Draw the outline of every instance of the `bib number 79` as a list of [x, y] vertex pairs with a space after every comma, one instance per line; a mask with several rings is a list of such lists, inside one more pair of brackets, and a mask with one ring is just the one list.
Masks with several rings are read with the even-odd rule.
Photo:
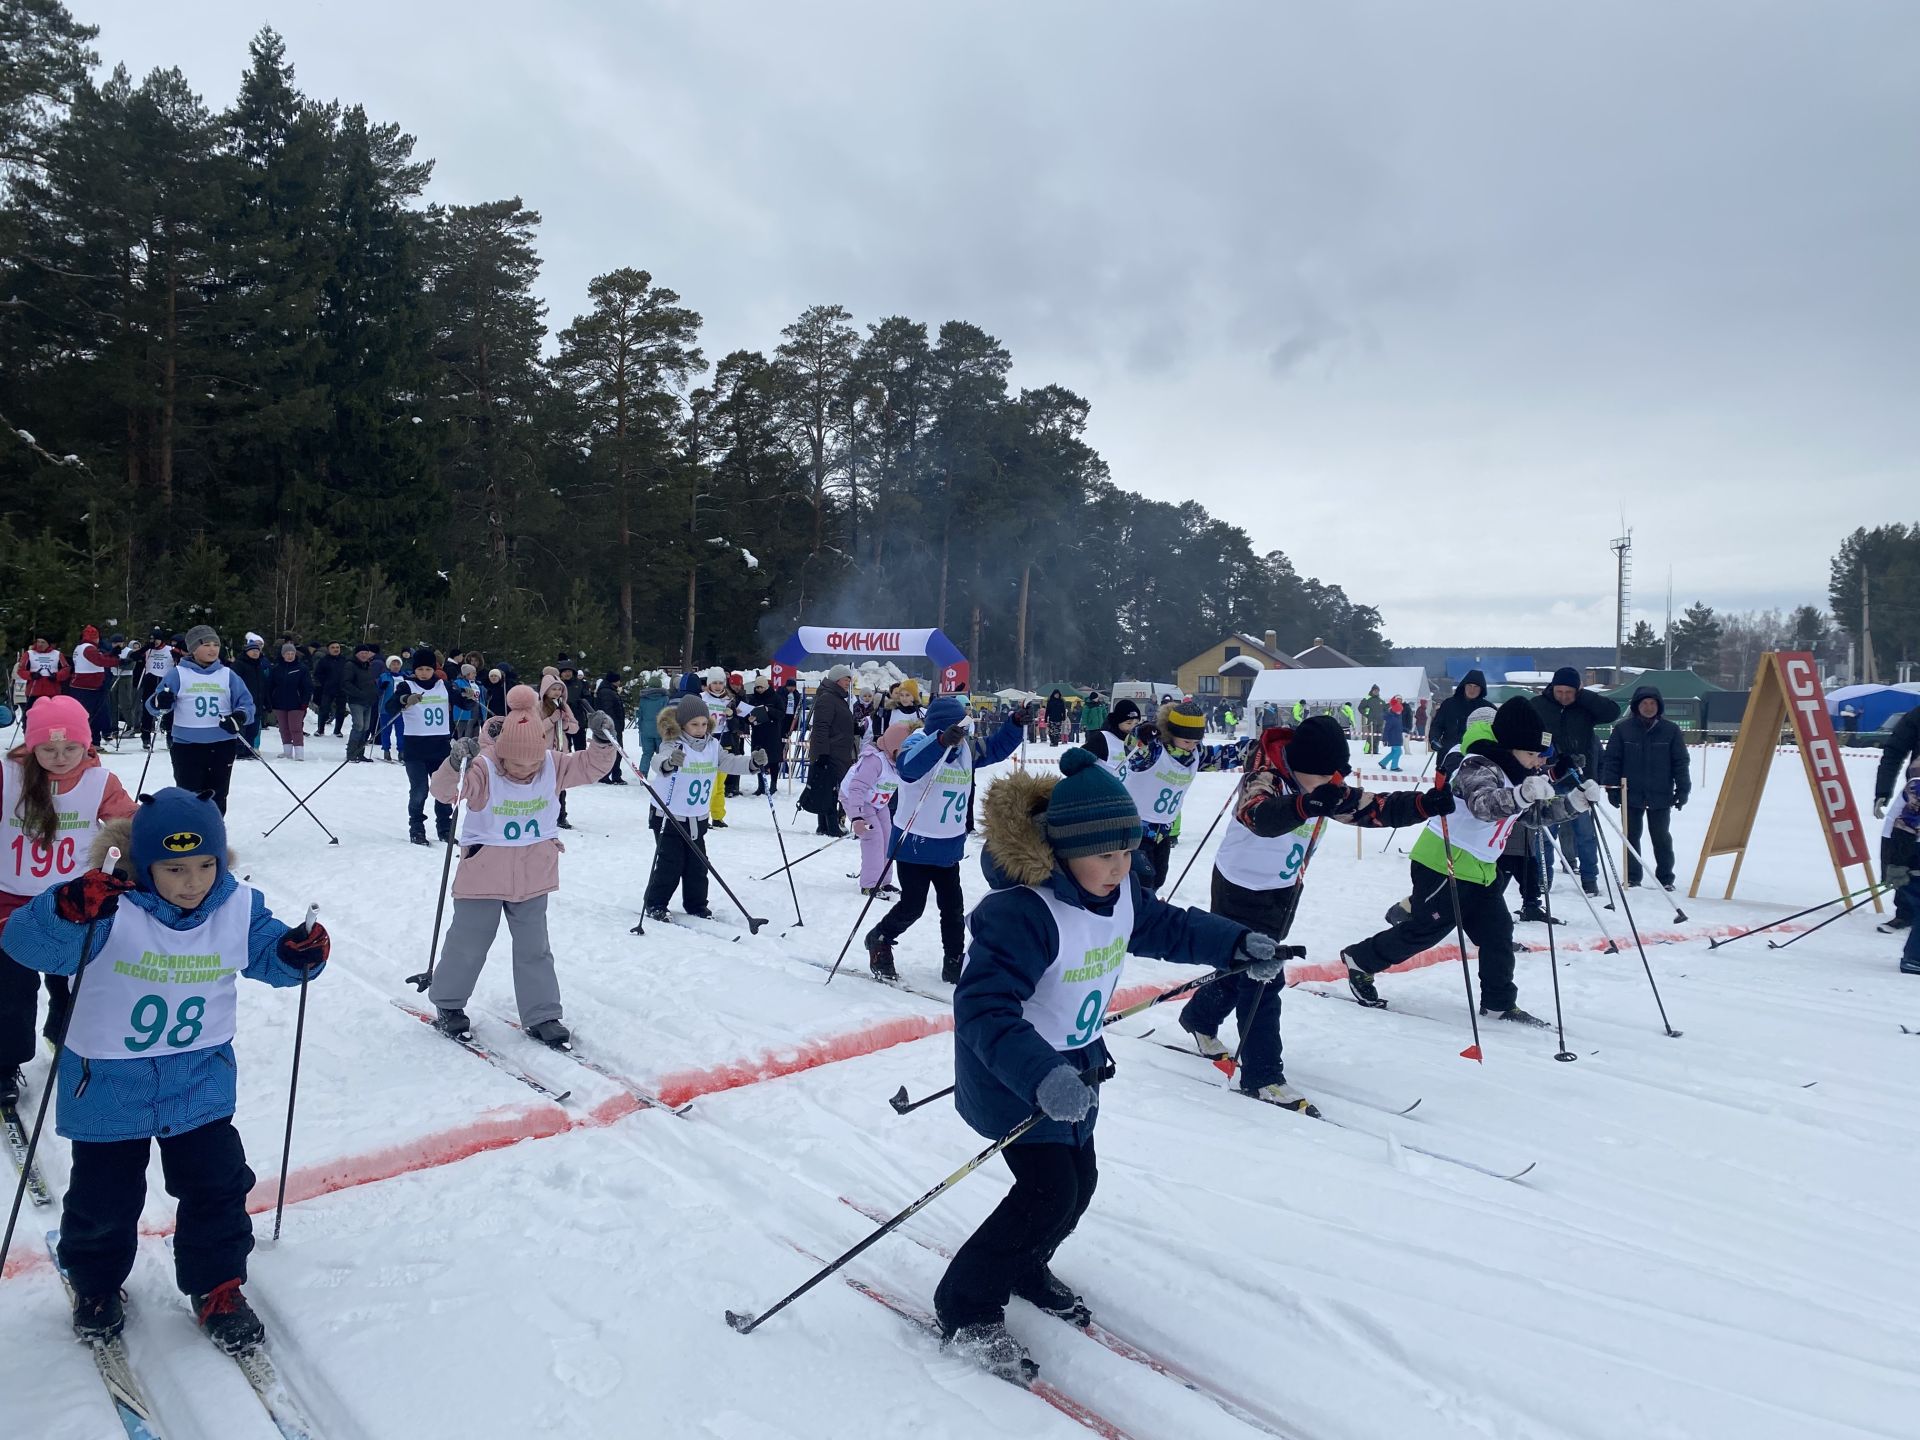
[[942, 790], [942, 808], [940, 818], [942, 825], [964, 820], [967, 795], [966, 791]]

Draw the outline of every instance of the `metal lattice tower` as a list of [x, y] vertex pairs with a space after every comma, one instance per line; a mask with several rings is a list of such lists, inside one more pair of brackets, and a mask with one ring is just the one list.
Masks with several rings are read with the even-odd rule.
[[1616, 590], [1615, 684], [1621, 683], [1623, 666], [1623, 649], [1627, 631], [1627, 618], [1630, 612], [1632, 566], [1631, 557], [1631, 530], [1609, 543], [1616, 558], [1617, 577]]

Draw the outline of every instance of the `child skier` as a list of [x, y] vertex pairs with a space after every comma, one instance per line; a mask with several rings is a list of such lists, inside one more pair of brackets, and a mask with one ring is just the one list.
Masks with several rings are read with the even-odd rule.
[[1166, 884], [1175, 830], [1185, 798], [1198, 768], [1199, 748], [1207, 724], [1203, 709], [1191, 701], [1160, 710], [1156, 724], [1141, 724], [1133, 730], [1134, 745], [1120, 778], [1137, 805], [1145, 831], [1140, 850], [1151, 868], [1147, 888], [1157, 893]]
[[147, 704], [156, 717], [171, 717], [169, 755], [176, 785], [192, 794], [208, 793], [224, 817], [238, 747], [245, 743], [240, 732], [257, 721], [254, 700], [240, 676], [220, 660], [221, 642], [214, 628], [205, 624], [193, 626], [184, 636], [185, 657], [167, 673]]
[[1342, 953], [1350, 988], [1363, 1007], [1384, 1008], [1372, 976], [1439, 943], [1453, 930], [1456, 896], [1462, 929], [1478, 948], [1481, 1014], [1536, 1027], [1548, 1024], [1519, 1007], [1514, 979], [1513, 918], [1503, 899], [1507, 875], [1498, 865], [1512, 829], [1523, 821], [1532, 826], [1559, 824], [1605, 800], [1605, 791], [1591, 779], [1566, 796], [1557, 796], [1551, 779], [1538, 772], [1545, 761], [1547, 741], [1540, 718], [1528, 700], [1516, 697], [1498, 707], [1491, 724], [1491, 734], [1470, 740], [1450, 784], [1457, 806], [1453, 822], [1437, 814], [1416, 842], [1411, 857], [1412, 889], [1406, 915], [1391, 928], [1348, 946]]
[[[412, 674], [395, 680], [387, 702], [387, 716], [398, 720], [404, 737], [402, 756], [409, 782], [408, 821], [410, 843], [426, 846], [424, 810], [432, 774], [446, 761], [451, 745], [451, 703], [444, 677], [438, 671], [435, 652], [423, 645], [411, 653]], [[435, 795], [434, 808], [437, 839], [444, 843], [451, 839], [452, 807]]]
[[[1298, 728], [1268, 728], [1249, 755], [1212, 874], [1212, 912], [1281, 942], [1288, 935], [1300, 901], [1303, 876], [1315, 832], [1324, 819], [1367, 828], [1408, 826], [1454, 809], [1448, 790], [1376, 796], [1343, 783], [1351, 759], [1347, 738], [1331, 716], [1306, 719]], [[1184, 1006], [1179, 1021], [1203, 1055], [1219, 1061], [1232, 1055], [1216, 1034], [1229, 1011], [1236, 1012], [1240, 1042], [1236, 1080], [1242, 1092], [1264, 1101], [1318, 1116], [1309, 1099], [1286, 1084], [1280, 1032], [1283, 985], [1262, 985], [1243, 976], [1228, 976], [1202, 989]]]
[[1094, 754], [1108, 772], [1118, 777], [1125, 773], [1127, 762], [1127, 740], [1140, 722], [1141, 714], [1138, 704], [1129, 698], [1113, 703], [1100, 727], [1088, 733], [1082, 747]]
[[396, 687], [405, 679], [404, 662], [401, 656], [392, 653], [386, 657], [384, 669], [378, 680], [379, 698], [378, 721], [376, 727], [378, 740], [385, 762], [392, 763], [396, 758], [394, 750], [397, 743], [404, 754], [404, 740], [398, 713], [388, 708]]
[[[56, 696], [37, 704], [26, 718], [24, 743], [9, 753], [0, 769], [0, 913], [0, 1104], [14, 1104], [20, 1095], [21, 1069], [32, 1057], [40, 975], [6, 956], [6, 919], [35, 896], [82, 873], [92, 836], [104, 822], [130, 817], [136, 807], [116, 776], [105, 769], [89, 742], [89, 717], [77, 700]], [[65, 978], [48, 974], [49, 1012], [44, 1032], [51, 1040], [60, 1034], [69, 990]]]
[[27, 684], [23, 708], [29, 710], [40, 699], [64, 693], [72, 672], [68, 661], [45, 633], [37, 632], [32, 636], [29, 648], [21, 655], [17, 668], [18, 677]]
[[100, 631], [90, 623], [82, 629], [80, 642], [72, 652], [69, 694], [84, 706], [90, 719], [93, 745], [97, 746], [116, 735], [118, 728], [113, 716], [111, 703], [113, 675], [120, 657], [100, 645]]
[[[538, 691], [540, 720], [547, 728], [548, 742], [557, 755], [577, 749], [573, 742], [580, 729], [580, 722], [569, 695], [569, 688], [560, 671], [549, 665], [543, 671]], [[572, 829], [568, 816], [566, 795], [561, 793], [556, 827], [560, 829]]]
[[880, 980], [898, 980], [892, 946], [923, 914], [930, 888], [937, 896], [943, 951], [942, 979], [953, 984], [960, 975], [965, 939], [965, 906], [959, 873], [975, 769], [1003, 761], [1018, 750], [1029, 718], [1024, 709], [1013, 710], [990, 739], [973, 738], [963, 697], [943, 694], [926, 707], [924, 730], [901, 747], [896, 764], [901, 784], [895, 803], [895, 862], [901, 889], [900, 902], [864, 937], [872, 974]]
[[[743, 753], [745, 747], [737, 742], [736, 727], [750, 717], [753, 709], [730, 683], [728, 673], [716, 665], [705, 672], [702, 697], [708, 708], [712, 727], [710, 732], [720, 743], [722, 749], [735, 757]], [[716, 785], [710, 800], [709, 818], [712, 828], [727, 828], [725, 802], [729, 789], [738, 792], [737, 779]], [[748, 772], [742, 770], [727, 772], [729, 777]]]
[[59, 1066], [57, 1131], [72, 1142], [72, 1169], [63, 1209], [58, 1258], [73, 1283], [73, 1329], [83, 1341], [116, 1335], [125, 1323], [120, 1291], [134, 1264], [151, 1140], [158, 1138], [167, 1191], [178, 1200], [174, 1254], [175, 1280], [190, 1297], [197, 1321], [218, 1346], [236, 1355], [261, 1342], [265, 1330], [241, 1292], [254, 1237], [245, 1202], [255, 1180], [234, 1125], [236, 977], [241, 974], [277, 986], [294, 986], [323, 968], [330, 945], [322, 926], [293, 930], [272, 916], [261, 895], [231, 875], [224, 820], [216, 805], [182, 789], [169, 787], [93, 837], [93, 864], [101, 864], [109, 845], [125, 847], [120, 869], [112, 875], [95, 868], [40, 895], [12, 917], [6, 929], [6, 952], [28, 968], [70, 976], [82, 965]]
[[985, 849], [981, 861], [992, 890], [971, 915], [972, 943], [954, 994], [956, 1109], [973, 1130], [997, 1140], [1040, 1110], [1047, 1118], [1001, 1152], [1016, 1181], [1004, 1200], [956, 1253], [936, 1291], [935, 1308], [943, 1333], [972, 1359], [1007, 1378], [1029, 1377], [1038, 1370], [1004, 1323], [1005, 1303], [1015, 1294], [1051, 1314], [1086, 1323], [1085, 1302], [1050, 1270], [1050, 1260], [1087, 1210], [1097, 1179], [1094, 1139], [1099, 1084], [1109, 1065], [1101, 1029], [1128, 952], [1220, 969], [1252, 960], [1249, 976], [1277, 979], [1285, 962], [1272, 941], [1229, 920], [1159, 902], [1130, 873], [1142, 826], [1124, 786], [1082, 749], [1063, 755], [1059, 781], [1018, 772], [995, 783], [984, 800]]
[[838, 797], [861, 847], [860, 887], [862, 895], [898, 894], [898, 889], [884, 872], [892, 836], [892, 802], [901, 782], [895, 763], [902, 746], [917, 731], [918, 723], [900, 719], [888, 727], [878, 740], [863, 750], [840, 784]]
[[472, 1035], [466, 1008], [503, 915], [512, 937], [514, 986], [520, 1023], [528, 1036], [556, 1048], [569, 1044], [547, 926], [548, 896], [558, 890], [561, 843], [552, 832], [562, 790], [601, 779], [617, 756], [611, 719], [597, 711], [588, 722], [591, 742], [585, 752], [554, 752], [532, 687], [516, 686], [507, 696], [507, 714], [487, 722], [487, 742], [465, 737], [452, 743], [447, 761], [435, 771], [430, 781], [435, 801], [465, 805], [459, 834], [460, 862], [452, 884], [453, 912], [429, 992], [441, 1031], [461, 1040]]
[[643, 902], [645, 919], [670, 921], [666, 907], [678, 887], [686, 913], [701, 918], [714, 918], [709, 906], [705, 835], [710, 826], [710, 796], [725, 774], [748, 774], [766, 767], [767, 755], [757, 750], [750, 757], [727, 754], [711, 732], [712, 717], [705, 695], [685, 694], [659, 717], [658, 726], [662, 742], [655, 767], [667, 783], [662, 798], [672, 820], [653, 809], [648, 820], [656, 836], [654, 860]]
[[149, 700], [179, 658], [168, 642], [166, 629], [157, 626], [152, 628], [147, 643], [130, 651], [125, 659], [129, 669], [137, 676], [136, 693], [136, 709], [143, 750], [152, 748], [155, 722], [153, 713], [148, 707]]

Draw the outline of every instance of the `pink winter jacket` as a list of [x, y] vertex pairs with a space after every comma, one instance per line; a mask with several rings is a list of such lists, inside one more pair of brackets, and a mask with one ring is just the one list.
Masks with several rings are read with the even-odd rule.
[[885, 753], [877, 746], [868, 746], [858, 757], [841, 782], [838, 793], [843, 808], [850, 819], [863, 819], [877, 826], [886, 823], [890, 812], [886, 801], [876, 796], [876, 786], [886, 779], [899, 779]]
[[[559, 888], [559, 858], [564, 848], [557, 838], [529, 845], [464, 847], [451, 890], [455, 899], [482, 899], [520, 902], [554, 892]], [[428, 787], [436, 800], [452, 805], [459, 790], [459, 803], [467, 808], [486, 807], [491, 793], [487, 769], [477, 763], [468, 766], [463, 786], [451, 758], [431, 775]], [[597, 781], [611, 770], [618, 753], [614, 746], [591, 742], [585, 751], [556, 754], [558, 788], [562, 790]]]

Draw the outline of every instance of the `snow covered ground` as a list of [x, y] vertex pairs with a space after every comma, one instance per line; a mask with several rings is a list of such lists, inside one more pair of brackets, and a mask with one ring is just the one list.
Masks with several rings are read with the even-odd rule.
[[[1920, 1035], [1920, 989], [1865, 911], [1778, 952], [1759, 938], [1710, 952], [1704, 936], [1828, 898], [1834, 887], [1796, 757], [1781, 756], [1736, 902], [1681, 897], [1683, 925], [1654, 890], [1634, 892], [1641, 928], [1683, 938], [1647, 950], [1679, 1039], [1666, 1038], [1636, 954], [1601, 955], [1593, 922], [1564, 884], [1556, 892], [1570, 1064], [1555, 1063], [1552, 1032], [1488, 1032], [1484, 1066], [1468, 1063], [1459, 966], [1442, 963], [1382, 980], [1391, 1009], [1368, 1013], [1311, 981], [1286, 996], [1288, 1075], [1347, 1130], [1235, 1099], [1210, 1068], [1130, 1035], [1177, 1036], [1171, 1005], [1115, 1027], [1119, 1078], [1103, 1095], [1100, 1194], [1056, 1264], [1111, 1328], [1199, 1387], [1127, 1359], [1016, 1303], [1009, 1318], [1052, 1380], [1135, 1437], [1589, 1437], [1593, 1440], [1818, 1440], [1920, 1434], [1920, 1252], [1909, 1221], [1920, 1185]], [[312, 992], [284, 1236], [268, 1245], [297, 993], [242, 985], [240, 1125], [256, 1171], [260, 1237], [248, 1290], [276, 1338], [282, 1363], [325, 1436], [981, 1437], [1086, 1435], [1075, 1420], [955, 1359], [836, 1279], [743, 1339], [722, 1311], [765, 1307], [870, 1225], [856, 1207], [896, 1211], [982, 1146], [943, 1102], [900, 1118], [886, 1098], [951, 1082], [944, 1007], [848, 973], [822, 984], [859, 907], [848, 840], [794, 870], [806, 924], [797, 928], [778, 853], [766, 800], [736, 798], [711, 849], [734, 888], [772, 923], [755, 938], [661, 926], [630, 936], [652, 848], [638, 787], [577, 790], [552, 933], [579, 1048], [640, 1087], [696, 1102], [685, 1118], [635, 1106], [626, 1088], [516, 1035], [504, 933], [473, 1008], [482, 1038], [573, 1095], [556, 1105], [452, 1045], [394, 1005], [426, 958], [442, 852], [408, 846], [399, 766], [349, 767], [314, 800], [340, 847], [302, 815], [261, 839], [289, 802], [262, 766], [242, 765], [230, 819], [241, 868], [288, 919], [316, 900], [334, 937], [334, 964]], [[79, 1440], [120, 1433], [44, 1254], [48, 1212], [29, 1213], [0, 1284], [0, 1436]], [[172, 1215], [154, 1166], [128, 1344], [169, 1437], [273, 1435], [236, 1370], [195, 1336], [163, 1243]], [[1405, 890], [1406, 858], [1336, 830], [1314, 860], [1294, 938], [1327, 963]], [[848, 1272], [928, 1305], [942, 1261], [1007, 1187], [996, 1161], [854, 1263]], [[1676, 828], [1685, 885], [1726, 759], [1722, 750]], [[1522, 1004], [1553, 1010], [1542, 927], [1523, 926]], [[902, 974], [938, 992], [938, 937], [930, 915], [900, 946]], [[1196, 782], [1176, 875], [1225, 798], [1231, 776]], [[329, 738], [277, 772], [303, 790], [324, 777], [342, 749]], [[1182, 967], [1134, 961], [1128, 983], [1188, 979]], [[1512, 1183], [1420, 1151], [1505, 1170], [1538, 1167]], [[792, 854], [816, 844], [782, 804]], [[68, 1161], [58, 1140], [43, 1155], [57, 1191]], [[1871, 760], [1850, 762], [1856, 796], [1870, 795]], [[143, 759], [135, 750], [109, 762], [131, 785]], [[1205, 901], [1204, 858], [1181, 897]]]

